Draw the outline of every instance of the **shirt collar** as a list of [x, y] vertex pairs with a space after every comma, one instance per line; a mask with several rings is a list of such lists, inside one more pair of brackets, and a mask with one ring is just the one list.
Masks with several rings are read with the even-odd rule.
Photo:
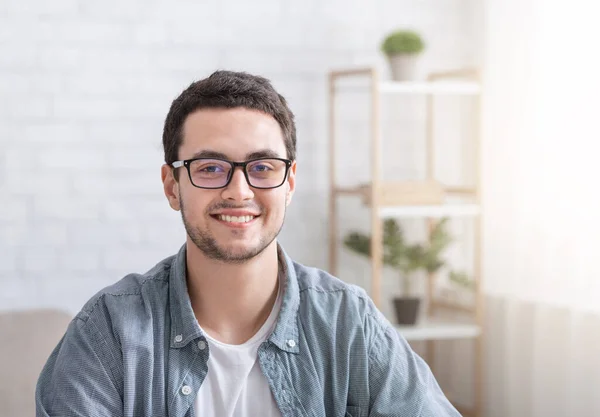
[[[171, 323], [170, 348], [179, 348], [183, 347], [193, 340], [202, 336], [202, 332], [193, 312], [187, 286], [186, 273], [186, 245], [184, 244], [173, 259], [170, 271], [169, 280], [170, 289], [169, 294]], [[299, 306], [299, 287], [294, 263], [278, 243], [278, 259], [280, 268], [283, 272], [284, 280], [284, 289], [281, 309], [274, 331], [268, 339], [281, 350], [292, 353], [299, 353], [298, 339], [299, 335], [297, 317]]]

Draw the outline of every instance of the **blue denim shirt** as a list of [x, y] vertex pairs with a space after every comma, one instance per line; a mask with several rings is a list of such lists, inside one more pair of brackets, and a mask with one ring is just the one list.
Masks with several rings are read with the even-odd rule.
[[[185, 417], [202, 416], [202, 410], [194, 410], [194, 399], [207, 373], [207, 362], [210, 353], [191, 306], [186, 283], [186, 254], [184, 245], [178, 254], [162, 261], [144, 275], [132, 274], [95, 295], [76, 316], [48, 360], [39, 378], [36, 391], [37, 416]], [[353, 416], [455, 417], [460, 415], [444, 396], [428, 367], [376, 308], [362, 289], [345, 283], [320, 270], [293, 262], [280, 247], [280, 260], [286, 276], [282, 306], [274, 331], [259, 349], [257, 358], [283, 416]]]

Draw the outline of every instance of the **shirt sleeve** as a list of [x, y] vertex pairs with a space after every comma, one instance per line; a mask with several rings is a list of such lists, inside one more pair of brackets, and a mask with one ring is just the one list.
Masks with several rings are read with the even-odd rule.
[[35, 398], [36, 402], [36, 417], [58, 416], [65, 417], [78, 416], [85, 417], [123, 416], [122, 398], [115, 374], [117, 367], [117, 353], [109, 350], [103, 335], [99, 331], [91, 317], [77, 316], [70, 324], [65, 334], [50, 356], [42, 371], [37, 383]]
[[403, 337], [388, 322], [379, 315], [369, 316], [370, 325], [373, 335], [369, 357], [369, 386], [370, 396], [369, 417], [392, 416], [443, 417], [460, 417], [459, 413], [451, 404], [442, 392], [429, 367], [422, 358], [417, 355]]

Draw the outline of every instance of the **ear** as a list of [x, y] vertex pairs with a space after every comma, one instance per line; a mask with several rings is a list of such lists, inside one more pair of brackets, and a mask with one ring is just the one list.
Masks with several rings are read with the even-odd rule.
[[295, 191], [296, 183], [296, 172], [297, 164], [295, 159], [289, 169], [287, 182], [288, 184], [288, 189], [286, 197], [286, 206], [288, 206], [291, 202], [293, 195]]
[[167, 198], [172, 209], [178, 211], [181, 209], [181, 206], [179, 198], [180, 195], [179, 190], [179, 185], [178, 181], [174, 178], [174, 172], [173, 168], [168, 165], [164, 164], [161, 168], [161, 176], [165, 195]]

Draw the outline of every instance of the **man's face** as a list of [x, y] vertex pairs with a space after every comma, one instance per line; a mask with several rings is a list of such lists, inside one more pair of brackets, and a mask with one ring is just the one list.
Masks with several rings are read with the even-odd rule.
[[[190, 240], [209, 258], [230, 263], [241, 263], [259, 254], [274, 241], [283, 224], [286, 208], [290, 201], [295, 187], [295, 175], [296, 165], [294, 161], [286, 180], [281, 187], [270, 189], [257, 189], [249, 186], [242, 168], [238, 167], [234, 170], [231, 181], [224, 189], [202, 189], [193, 187], [185, 167], [179, 168], [179, 182], [175, 182], [168, 167], [163, 166], [163, 178], [166, 193], [173, 208], [181, 211], [184, 224]], [[276, 120], [271, 116], [258, 111], [241, 108], [228, 109], [201, 109], [187, 116], [183, 129], [183, 142], [179, 150], [179, 161], [202, 156], [214, 157], [218, 156], [231, 161], [240, 162], [252, 159], [267, 157], [288, 158], [281, 129]], [[243, 223], [244, 216], [253, 216], [252, 220]]]

